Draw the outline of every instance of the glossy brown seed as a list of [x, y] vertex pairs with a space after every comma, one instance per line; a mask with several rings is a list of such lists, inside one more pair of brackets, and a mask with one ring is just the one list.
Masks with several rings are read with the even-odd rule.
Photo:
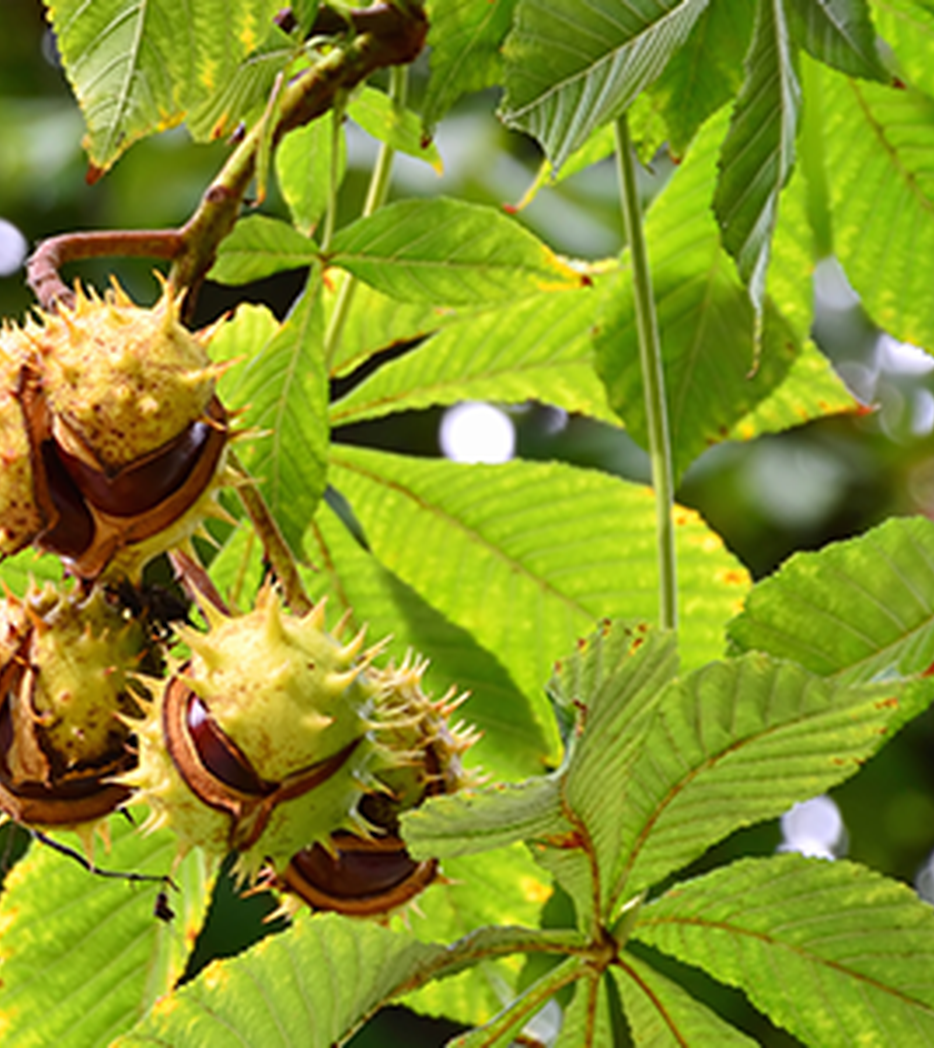
[[332, 839], [337, 854], [332, 854], [319, 845], [304, 849], [293, 857], [284, 875], [285, 884], [316, 910], [327, 910], [353, 916], [372, 916], [386, 913], [407, 903], [427, 887], [437, 874], [437, 860], [418, 862], [410, 857], [402, 841], [394, 837], [371, 839], [360, 838], [348, 833], [340, 833]]

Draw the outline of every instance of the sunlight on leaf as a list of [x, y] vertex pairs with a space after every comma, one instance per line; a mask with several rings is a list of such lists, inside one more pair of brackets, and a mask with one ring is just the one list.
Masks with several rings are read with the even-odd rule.
[[711, 1045], [725, 1048], [751, 1046], [756, 1043], [719, 1017], [715, 1012], [691, 996], [676, 983], [668, 979], [651, 966], [629, 953], [624, 953], [618, 966], [610, 968], [611, 976], [615, 979], [636, 1044], [653, 1048], [702, 1048]]
[[[0, 990], [0, 1037], [5, 1048], [60, 1043], [75, 1048], [99, 1048], [144, 1016], [158, 997], [169, 992], [181, 974], [206, 910], [209, 888], [200, 852], [193, 852], [173, 871], [177, 840], [169, 830], [145, 836], [122, 815], [109, 819], [111, 846], [105, 853], [98, 842], [96, 861], [104, 869], [160, 875], [171, 873], [182, 892], [169, 891], [168, 903], [177, 915], [170, 923], [159, 920], [153, 912], [159, 885], [106, 879], [93, 875], [73, 860], [37, 843], [8, 876], [0, 908], [2, 983]], [[84, 848], [75, 834], [55, 834], [81, 853]]]
[[711, 664], [673, 683], [658, 701], [658, 714], [642, 741], [641, 756], [620, 788], [625, 792], [626, 823], [621, 838], [621, 859], [606, 878], [617, 898], [631, 895], [662, 880], [738, 828], [778, 815], [796, 802], [816, 795], [853, 775], [883, 743], [892, 724], [923, 709], [934, 695], [934, 685], [908, 689], [899, 682], [851, 686], [814, 676], [798, 666], [755, 653], [733, 660]]
[[252, 215], [239, 221], [231, 234], [221, 243], [217, 258], [209, 274], [210, 278], [225, 284], [244, 284], [286, 270], [308, 267], [319, 258], [316, 245], [312, 240], [281, 220], [261, 215]]
[[606, 406], [604, 391], [593, 370], [590, 331], [598, 296], [595, 289], [587, 288], [560, 295], [538, 296], [454, 321], [404, 358], [389, 363], [331, 407], [332, 427], [383, 416], [393, 412], [455, 403], [464, 400], [494, 400], [501, 403], [523, 403], [532, 399], [608, 421], [616, 419]]
[[[852, 540], [830, 544], [818, 552], [800, 552], [791, 557], [777, 573], [759, 583], [748, 596], [744, 610], [729, 626], [729, 636], [736, 650], [764, 650], [778, 657], [794, 659], [814, 672], [854, 682], [924, 673], [934, 662], [934, 523], [921, 516], [893, 519]], [[826, 584], [828, 575], [833, 578], [833, 585]]]
[[556, 256], [543, 242], [500, 210], [441, 197], [428, 200], [405, 200], [388, 205], [340, 230], [334, 238], [329, 262], [347, 270], [379, 291], [404, 301], [422, 301], [452, 305], [511, 299], [540, 292], [572, 289], [587, 284], [587, 278]]
[[374, 138], [387, 144], [398, 151], [428, 163], [440, 177], [443, 173], [442, 160], [436, 146], [429, 141], [423, 142], [420, 121], [414, 112], [408, 109], [396, 110], [387, 93], [365, 86], [351, 101], [347, 109], [347, 116]]
[[[934, 912], [906, 886], [850, 862], [807, 859], [792, 854], [766, 859], [747, 859], [675, 887], [643, 909], [634, 936], [690, 964], [701, 966], [721, 981], [742, 989], [754, 1004], [806, 1044], [887, 1046], [930, 1043], [934, 1038], [934, 985], [926, 975], [934, 962]], [[762, 975], [781, 971], [781, 979]]]
[[320, 296], [320, 277], [312, 273], [305, 293], [281, 327], [273, 330], [266, 342], [252, 342], [257, 329], [258, 310], [241, 311], [226, 332], [225, 352], [233, 356], [251, 355], [246, 363], [228, 377], [228, 407], [244, 408], [247, 425], [259, 431], [239, 453], [258, 483], [287, 540], [298, 550], [326, 484], [328, 436], [326, 409], [328, 391], [323, 359], [323, 321]]
[[[499, 466], [468, 466], [334, 445], [331, 460], [332, 482], [349, 500], [378, 559], [449, 618], [495, 654], [546, 718], [540, 693], [556, 659], [604, 617], [655, 619], [658, 596], [654, 504], [650, 491], [598, 472], [551, 463], [512, 462]], [[721, 541], [688, 510], [676, 513], [682, 608], [682, 657], [687, 666], [705, 662], [722, 652], [722, 624], [731, 617], [749, 582], [745, 571], [723, 550]]]
[[277, 0], [190, 0], [182, 13], [174, 0], [99, 0], [91, 5], [81, 0], [49, 0], [50, 11], [65, 69], [83, 111], [88, 132], [85, 142], [94, 172], [99, 177], [134, 140], [179, 123], [194, 104], [216, 91], [234, 75], [240, 62], [263, 38], [279, 5]]
[[912, 89], [900, 90], [871, 83], [856, 82], [821, 68], [823, 128], [836, 254], [848, 277], [874, 321], [896, 338], [930, 350], [934, 345], [934, 300], [927, 290], [925, 267], [918, 260], [934, 256], [934, 176], [931, 159], [934, 154], [934, 100]]
[[426, 690], [440, 697], [452, 687], [472, 695], [457, 714], [482, 732], [482, 738], [466, 755], [467, 763], [500, 780], [540, 772], [555, 749], [554, 731], [544, 730], [536, 720], [532, 706], [497, 658], [495, 653], [480, 646], [469, 633], [453, 624], [354, 540], [329, 507], [321, 507], [307, 538], [308, 552], [317, 569], [302, 573], [311, 596], [316, 599], [327, 595], [334, 617], [351, 610], [351, 628], [367, 628], [371, 643], [389, 635], [393, 639], [386, 653], [400, 663], [409, 651], [431, 658], [424, 680]]

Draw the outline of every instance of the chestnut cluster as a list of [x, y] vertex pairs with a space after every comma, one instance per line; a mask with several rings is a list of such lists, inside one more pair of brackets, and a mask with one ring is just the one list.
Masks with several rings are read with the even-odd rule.
[[346, 622], [327, 632], [324, 601], [302, 616], [286, 611], [273, 587], [265, 585], [248, 613], [234, 616], [199, 598], [209, 630], [154, 620], [138, 597], [141, 569], [154, 555], [183, 546], [216, 508], [216, 494], [227, 478], [228, 415], [215, 394], [218, 369], [207, 354], [212, 331], [192, 334], [179, 323], [177, 302], [168, 287], [153, 310], [137, 308], [117, 286], [102, 298], [76, 289], [75, 304], [17, 327], [0, 327], [0, 557], [30, 546], [61, 558], [74, 584], [31, 588], [22, 599], [9, 596], [0, 604], [0, 808], [9, 818], [38, 829], [67, 826], [81, 832], [90, 850], [95, 827], [107, 814], [132, 802], [148, 806], [146, 829], [165, 825], [177, 835], [180, 854], [195, 846], [218, 858], [234, 851], [240, 880], [283, 892], [286, 910], [302, 899], [313, 907], [362, 916], [384, 913], [408, 901], [436, 876], [437, 863], [413, 861], [399, 835], [398, 816], [433, 794], [453, 791], [465, 782], [460, 756], [475, 740], [472, 731], [449, 723], [459, 699], [432, 700], [422, 692], [424, 661], [377, 667], [383, 644], [363, 650], [364, 634], [341, 640]]

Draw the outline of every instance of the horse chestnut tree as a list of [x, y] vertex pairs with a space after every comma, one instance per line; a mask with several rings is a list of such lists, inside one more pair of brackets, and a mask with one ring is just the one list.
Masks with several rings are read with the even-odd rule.
[[[61, 63], [84, 119], [90, 193], [102, 193], [120, 156], [157, 131], [182, 124], [194, 142], [226, 141], [221, 166], [174, 229], [47, 230], [26, 268], [34, 307], [0, 324], [0, 628], [0, 809], [36, 839], [8, 872], [0, 899], [0, 1034], [5, 1044], [344, 1045], [390, 1001], [458, 1025], [454, 1045], [774, 1044], [776, 1026], [809, 1046], [915, 1044], [934, 1040], [934, 916], [910, 885], [855, 862], [741, 851], [733, 836], [845, 781], [934, 699], [934, 527], [924, 514], [891, 519], [863, 535], [794, 557], [758, 584], [699, 515], [674, 501], [684, 471], [709, 445], [789, 430], [804, 421], [864, 412], [812, 341], [812, 266], [834, 253], [871, 318], [895, 339], [934, 347], [925, 260], [934, 250], [932, 15], [922, 0], [381, 0], [359, 8], [336, 0], [189, 0], [189, 4], [45, 0]], [[648, 450], [652, 485], [551, 459], [467, 464], [363, 445], [343, 428], [470, 400], [547, 404], [622, 431]], [[390, 176], [399, 152], [441, 169], [449, 110], [499, 87], [498, 120], [540, 146], [542, 166], [519, 205], [479, 203], [463, 194], [405, 197]], [[624, 241], [609, 257], [570, 258], [544, 240], [534, 209], [568, 175], [613, 157]], [[120, 261], [107, 290], [61, 275], [66, 264], [131, 257], [154, 259], [162, 284], [154, 301], [122, 291]], [[212, 933], [224, 904], [242, 916], [257, 896], [272, 921], [230, 948]], [[362, 208], [346, 171], [346, 137], [367, 134], [378, 141]], [[298, 269], [302, 285], [282, 317], [257, 299], [256, 282]], [[638, 162], [658, 156], [677, 160], [647, 205], [640, 192]], [[212, 282], [252, 289], [211, 311]], [[700, 990], [683, 964], [712, 976]]]

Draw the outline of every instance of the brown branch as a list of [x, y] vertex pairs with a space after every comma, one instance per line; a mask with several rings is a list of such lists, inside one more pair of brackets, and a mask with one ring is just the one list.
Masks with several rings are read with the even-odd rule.
[[[61, 235], [41, 243], [27, 265], [27, 281], [44, 309], [52, 309], [57, 303], [72, 304], [72, 294], [57, 272], [64, 263], [95, 257], [147, 257], [173, 260], [170, 279], [177, 289], [196, 289], [214, 262], [219, 243], [231, 232], [255, 171], [256, 159], [263, 138], [270, 133], [261, 120], [242, 140], [204, 194], [198, 208], [180, 229], [160, 231], [82, 232]], [[428, 25], [420, 6], [406, 2], [405, 10], [390, 3], [381, 3], [349, 14], [349, 25], [325, 8], [312, 31], [348, 32], [350, 38], [339, 43], [314, 66], [300, 75], [283, 91], [276, 124], [271, 133], [273, 146], [290, 130], [308, 123], [330, 110], [339, 93], [349, 91], [377, 69], [413, 62], [424, 46]]]

